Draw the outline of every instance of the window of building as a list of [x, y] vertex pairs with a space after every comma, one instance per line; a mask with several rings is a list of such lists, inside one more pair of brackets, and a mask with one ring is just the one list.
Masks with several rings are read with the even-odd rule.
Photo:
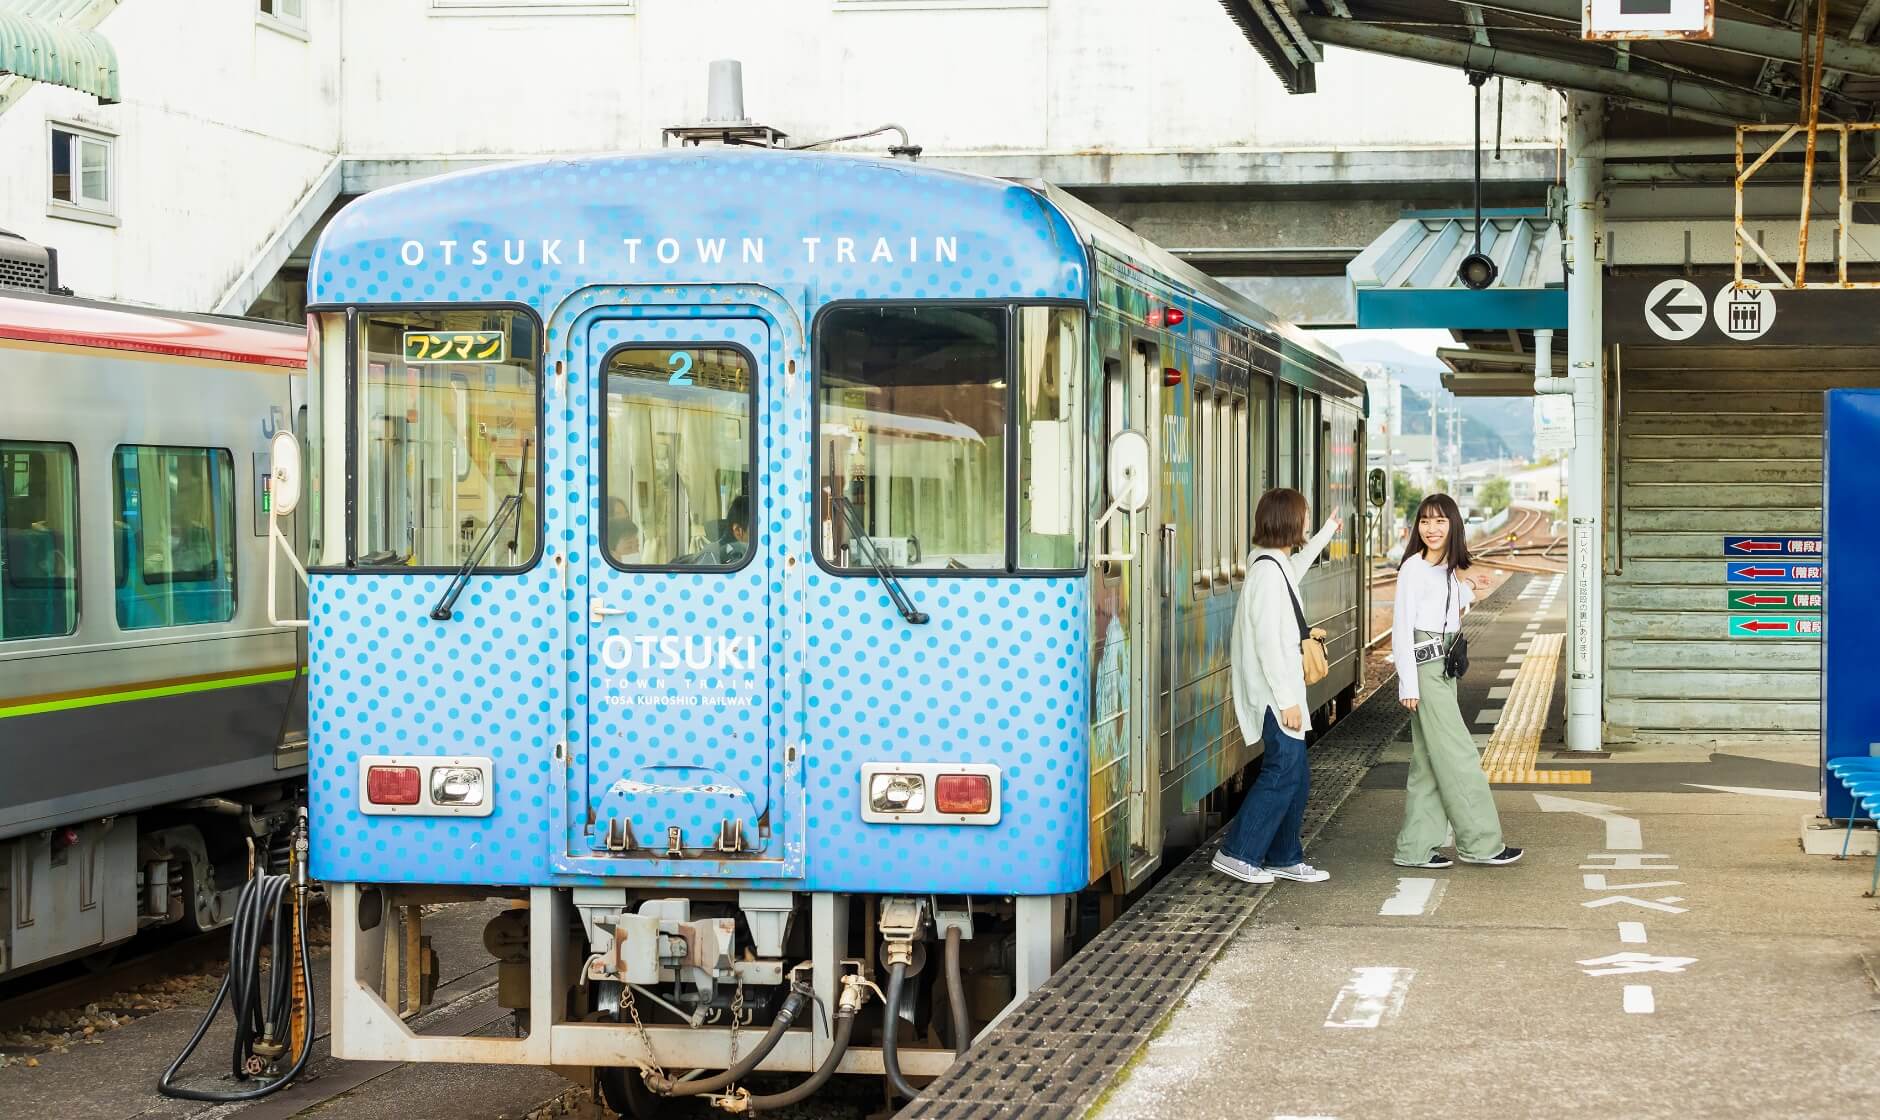
[[532, 15], [612, 15], [631, 14], [634, 10], [634, 0], [429, 0], [433, 15], [523, 16]]
[[49, 212], [52, 216], [73, 217], [89, 220], [112, 217], [116, 210], [114, 152], [114, 138], [107, 133], [54, 123], [50, 128], [50, 153]]
[[0, 641], [70, 635], [76, 631], [78, 602], [77, 569], [78, 560], [77, 473], [75, 450], [68, 444], [0, 441]]
[[114, 456], [116, 611], [120, 627], [130, 629], [226, 621], [233, 617], [235, 604], [235, 507], [232, 453], [223, 449], [120, 445]]
[[257, 0], [257, 21], [262, 25], [292, 37], [304, 40], [308, 39], [307, 0]]
[[[605, 374], [606, 409], [603, 549], [617, 567], [666, 569], [735, 568], [748, 562], [760, 527], [752, 489], [753, 467], [751, 431], [755, 382], [750, 359], [740, 350], [722, 347], [684, 347], [676, 349], [623, 349], [609, 356]], [[674, 380], [676, 370], [684, 370], [684, 381]]]
[[834, 0], [835, 10], [902, 10], [943, 9], [947, 10], [970, 9], [1006, 9], [1047, 8], [1051, 0]]
[[[534, 319], [517, 311], [477, 310], [370, 312], [359, 319], [357, 371], [355, 564], [362, 567], [424, 567], [457, 570], [500, 514], [504, 520], [478, 567], [514, 571], [531, 565], [539, 547], [540, 419], [539, 347]], [[504, 515], [506, 501], [513, 497], [519, 508]]]

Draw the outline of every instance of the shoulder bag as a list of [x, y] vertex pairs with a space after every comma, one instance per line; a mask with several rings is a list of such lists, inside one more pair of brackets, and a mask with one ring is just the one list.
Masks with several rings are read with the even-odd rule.
[[[1299, 631], [1301, 656], [1305, 683], [1310, 686], [1328, 677], [1329, 667], [1323, 643], [1326, 633], [1323, 629], [1308, 627], [1299, 600], [1293, 593], [1290, 582], [1282, 568], [1281, 575], [1294, 609]], [[1281, 561], [1270, 555], [1263, 555], [1257, 559], [1272, 561], [1277, 568]]]
[[[1466, 674], [1469, 664], [1468, 639], [1459, 631], [1452, 642], [1448, 644], [1444, 658], [1444, 678], [1459, 680]], [[1445, 602], [1442, 622], [1444, 638], [1448, 638], [1447, 623], [1449, 606], [1458, 577], [1453, 570], [1447, 570]]]

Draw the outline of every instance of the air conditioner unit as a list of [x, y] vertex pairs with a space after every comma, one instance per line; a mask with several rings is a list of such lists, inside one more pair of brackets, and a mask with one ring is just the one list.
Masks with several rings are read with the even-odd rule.
[[11, 289], [44, 293], [63, 294], [59, 285], [56, 250], [30, 242], [7, 230], [0, 230], [0, 290]]

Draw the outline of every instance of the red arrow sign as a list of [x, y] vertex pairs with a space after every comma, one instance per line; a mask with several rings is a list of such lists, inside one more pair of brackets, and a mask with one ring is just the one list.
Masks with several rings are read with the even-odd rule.
[[1753, 632], [1774, 631], [1786, 631], [1790, 628], [1788, 622], [1774, 622], [1753, 621], [1740, 624], [1741, 629]]
[[1772, 552], [1781, 551], [1783, 546], [1780, 542], [1770, 541], [1744, 541], [1735, 543], [1733, 547], [1739, 551], [1748, 552]]
[[1744, 567], [1738, 570], [1741, 575], [1750, 578], [1777, 577], [1786, 574], [1787, 569], [1777, 568]]
[[1787, 605], [1790, 601], [1786, 595], [1743, 595], [1738, 599], [1738, 603], [1744, 606], [1775, 605]]

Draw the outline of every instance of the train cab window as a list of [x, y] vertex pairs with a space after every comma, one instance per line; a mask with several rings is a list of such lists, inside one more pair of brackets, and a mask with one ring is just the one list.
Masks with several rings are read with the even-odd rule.
[[1083, 567], [1083, 528], [1086, 518], [1081, 499], [1084, 476], [1084, 321], [1081, 309], [1034, 307], [1020, 310], [1020, 353], [1018, 407], [1018, 562], [1020, 569], [1069, 570]]
[[[515, 571], [532, 563], [539, 546], [540, 418], [539, 348], [533, 319], [516, 311], [475, 310], [372, 311], [359, 317], [356, 374], [356, 485], [355, 562], [359, 567], [456, 569], [466, 561], [499, 515], [503, 520], [479, 567]], [[506, 513], [506, 500], [515, 497], [520, 508]]]
[[741, 350], [725, 347], [629, 348], [613, 352], [606, 363], [602, 548], [613, 563], [622, 568], [717, 569], [741, 567], [751, 556], [760, 524], [753, 503], [751, 422], [755, 384], [751, 360]]
[[872, 571], [877, 558], [891, 568], [947, 572], [1007, 570], [1007, 439], [1010, 314], [1004, 308], [894, 305], [838, 307], [825, 312], [818, 322], [817, 545], [820, 560], [836, 570]]
[[127, 630], [232, 620], [235, 608], [235, 503], [232, 453], [224, 449], [120, 445], [113, 456], [116, 613], [120, 627]]
[[75, 451], [69, 444], [0, 441], [0, 642], [74, 634], [77, 622], [77, 473]]

